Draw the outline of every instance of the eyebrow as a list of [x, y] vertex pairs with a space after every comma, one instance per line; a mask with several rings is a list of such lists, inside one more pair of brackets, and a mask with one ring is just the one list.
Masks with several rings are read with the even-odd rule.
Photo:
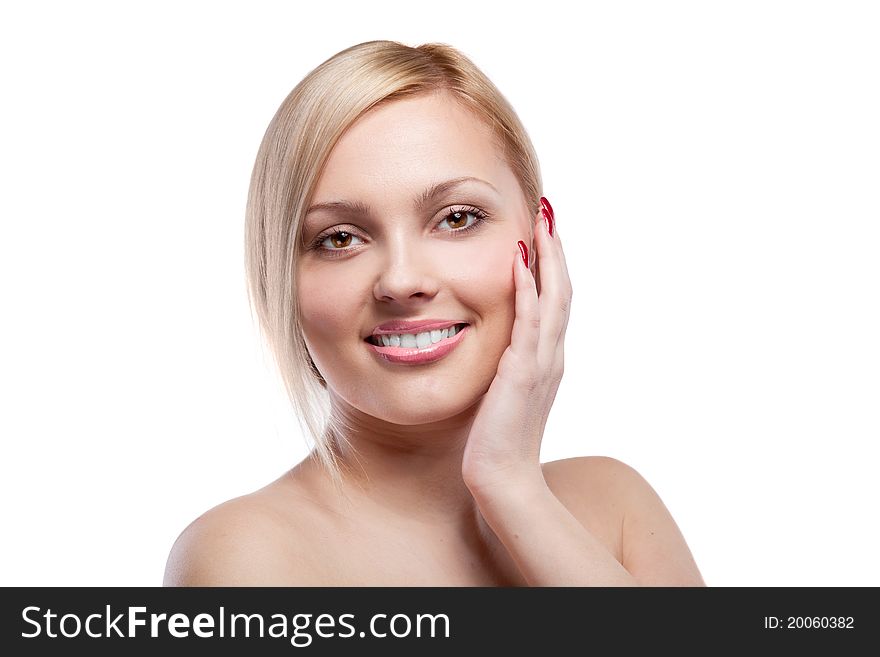
[[[471, 176], [463, 176], [438, 183], [430, 186], [413, 199], [414, 208], [422, 211], [429, 203], [439, 196], [467, 182], [477, 182], [488, 186], [497, 193], [499, 193], [495, 186], [485, 180]], [[304, 216], [307, 216], [316, 211], [323, 210], [333, 212], [341, 212], [354, 215], [370, 215], [370, 207], [361, 202], [341, 201], [332, 201], [311, 205]]]

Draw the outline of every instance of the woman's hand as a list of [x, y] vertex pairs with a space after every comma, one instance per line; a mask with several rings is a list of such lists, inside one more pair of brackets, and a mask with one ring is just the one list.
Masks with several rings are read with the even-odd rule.
[[464, 450], [462, 473], [465, 482], [474, 495], [543, 481], [540, 459], [540, 447], [545, 424], [563, 374], [564, 338], [568, 322], [572, 289], [560, 240], [555, 229], [553, 211], [548, 201], [543, 197], [534, 229], [535, 276], [523, 261], [521, 251], [528, 249], [523, 242], [514, 256], [515, 315], [510, 344], [501, 357], [495, 378], [481, 401]]

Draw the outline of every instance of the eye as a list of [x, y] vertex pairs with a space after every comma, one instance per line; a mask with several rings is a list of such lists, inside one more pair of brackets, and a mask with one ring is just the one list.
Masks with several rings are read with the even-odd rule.
[[[488, 214], [480, 209], [470, 206], [456, 206], [449, 209], [437, 225], [448, 224], [451, 229], [440, 229], [440, 233], [446, 233], [452, 236], [460, 236], [472, 230], [477, 229], [488, 220]], [[362, 240], [358, 236], [340, 228], [345, 228], [349, 226], [339, 226], [320, 234], [311, 242], [310, 249], [330, 257], [336, 257], [355, 250], [357, 243], [352, 243], [352, 239]]]
[[361, 239], [351, 233], [344, 231], [335, 231], [335, 232], [319, 237], [318, 246], [328, 242], [332, 246], [324, 249], [330, 251], [344, 250], [352, 245], [352, 239]]
[[[477, 226], [486, 218], [486, 214], [477, 208], [467, 207], [451, 209], [440, 223], [441, 225], [445, 222], [453, 229], [447, 232], [458, 233], [468, 230]], [[468, 223], [468, 217], [474, 217], [473, 223]]]

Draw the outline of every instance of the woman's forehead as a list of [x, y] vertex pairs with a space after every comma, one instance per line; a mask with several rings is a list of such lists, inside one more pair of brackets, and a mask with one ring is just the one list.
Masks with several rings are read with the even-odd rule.
[[330, 202], [341, 194], [356, 194], [363, 185], [363, 192], [385, 190], [422, 188], [446, 180], [468, 176], [485, 180], [496, 186], [506, 164], [488, 126], [447, 94], [431, 94], [393, 101], [373, 109], [358, 120], [344, 133], [329, 156], [315, 191], [314, 203]]

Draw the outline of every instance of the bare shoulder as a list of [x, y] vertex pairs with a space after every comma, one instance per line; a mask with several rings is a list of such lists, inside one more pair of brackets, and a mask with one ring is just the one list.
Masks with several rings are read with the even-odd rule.
[[550, 487], [556, 492], [569, 496], [575, 501], [588, 502], [590, 498], [583, 494], [587, 493], [600, 494], [604, 505], [616, 507], [619, 501], [615, 494], [619, 491], [625, 477], [635, 471], [619, 460], [604, 456], [581, 456], [552, 461], [542, 465], [545, 477]]
[[292, 523], [290, 514], [281, 513], [272, 501], [258, 491], [220, 504], [203, 513], [184, 529], [172, 546], [166, 565], [163, 586], [311, 586], [314, 572], [301, 530]]
[[545, 480], [553, 492], [571, 512], [580, 518], [586, 516], [610, 525], [619, 535], [625, 512], [623, 506], [626, 498], [625, 491], [632, 486], [627, 480], [637, 473], [620, 461], [606, 456], [582, 456], [563, 459], [542, 464]]
[[584, 456], [564, 459], [547, 463], [542, 466], [549, 487], [574, 515], [582, 514], [598, 516], [605, 526], [617, 527], [619, 549], [615, 556], [620, 562], [643, 586], [706, 586], [690, 550], [676, 522], [656, 491], [637, 470], [621, 461], [607, 456]]

